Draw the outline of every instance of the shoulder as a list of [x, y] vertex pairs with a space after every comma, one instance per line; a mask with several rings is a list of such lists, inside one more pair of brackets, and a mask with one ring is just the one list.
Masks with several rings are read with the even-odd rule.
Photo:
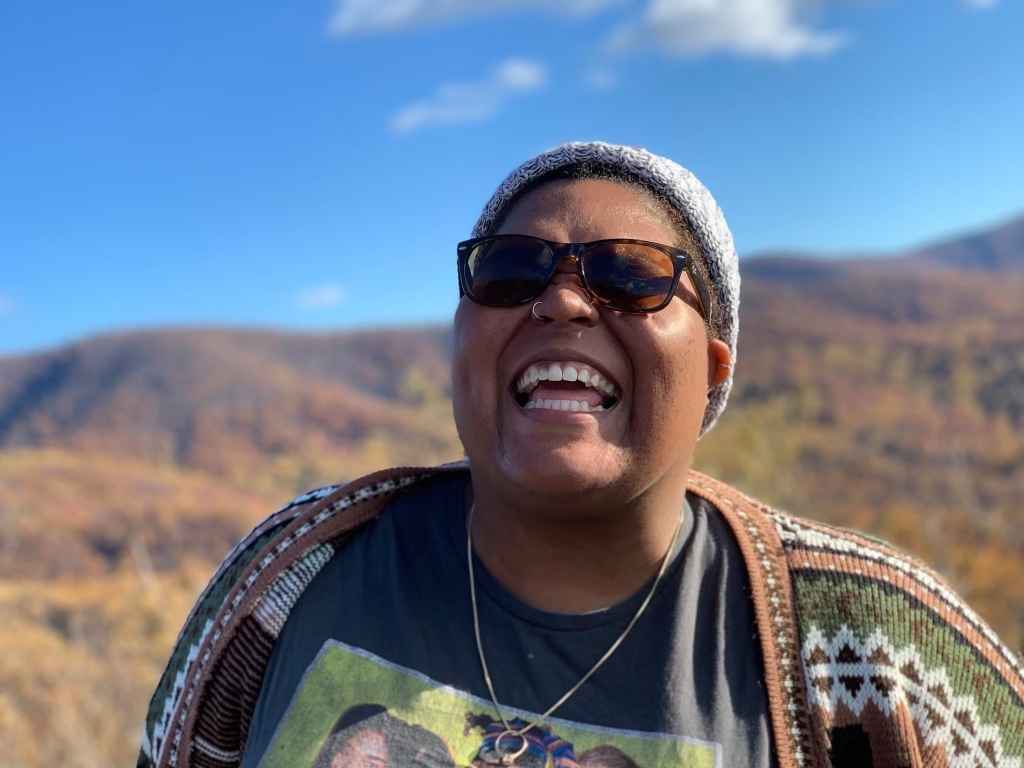
[[765, 657], [770, 700], [782, 711], [780, 722], [794, 737], [791, 745], [780, 743], [800, 765], [812, 753], [819, 764], [841, 754], [850, 765], [927, 764], [964, 764], [1020, 767], [1024, 762], [1024, 667], [993, 631], [934, 570], [887, 543], [864, 534], [796, 517], [699, 473], [692, 473], [690, 488], [718, 507], [742, 550], [750, 578]]
[[[882, 743], [899, 744], [902, 751], [912, 742], [922, 753], [944, 761], [959, 756], [977, 765], [1020, 766], [1024, 753], [1024, 666], [979, 615], [930, 567], [885, 542], [867, 535], [770, 510], [769, 514], [781, 540], [791, 580], [808, 702], [819, 723], [828, 727], [830, 743], [845, 739], [851, 750], [866, 745], [877, 754]], [[906, 739], [897, 739], [901, 719], [907, 727]]]
[[772, 519], [781, 539], [802, 615], [801, 624], [824, 635], [844, 627], [853, 632], [876, 636], [901, 629], [901, 636], [908, 641], [923, 641], [926, 635], [935, 639], [931, 644], [971, 653], [1019, 684], [1024, 680], [1024, 667], [981, 617], [965, 603], [945, 579], [927, 565], [883, 541], [859, 532], [793, 516], [778, 510], [771, 510]]
[[940, 575], [924, 563], [884, 541], [863, 533], [798, 517], [760, 501], [720, 481], [694, 472], [690, 485], [721, 511], [742, 544], [753, 544], [747, 555], [748, 566], [758, 560], [766, 566], [774, 560], [784, 563], [790, 582], [789, 586], [801, 612], [800, 629], [834, 630], [842, 626], [869, 633], [895, 623], [912, 623], [918, 632], [929, 628], [953, 633], [958, 639], [957, 645], [970, 647], [1020, 682], [1024, 675], [1024, 667], [987, 624], [959, 596]]
[[275, 640], [297, 600], [334, 553], [339, 543], [356, 529], [375, 518], [400, 491], [437, 474], [466, 468], [461, 461], [435, 467], [406, 467], [383, 470], [351, 482], [320, 487], [297, 496], [264, 519], [227, 554], [196, 601], [181, 630], [150, 703], [144, 727], [139, 766], [175, 764], [183, 744], [187, 750], [208, 744], [216, 752], [231, 752], [239, 748], [239, 735], [244, 732], [251, 711], [238, 711], [239, 690], [246, 685], [258, 685]]
[[343, 486], [336, 484], [327, 485], [304, 492], [274, 511], [256, 526], [227, 553], [196, 600], [180, 631], [164, 671], [151, 699], [142, 741], [142, 752], [153, 761], [157, 759], [171, 723], [173, 711], [178, 703], [186, 683], [187, 672], [196, 659], [200, 647], [213, 629], [215, 616], [240, 574], [271, 541], [294, 520], [316, 503], [334, 493]]

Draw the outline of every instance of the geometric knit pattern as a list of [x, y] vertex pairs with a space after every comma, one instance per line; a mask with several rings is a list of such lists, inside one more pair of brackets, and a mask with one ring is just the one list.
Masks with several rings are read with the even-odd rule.
[[1024, 665], [1008, 647], [1003, 644], [993, 630], [937, 575], [929, 567], [883, 542], [852, 531], [839, 529], [819, 523], [800, 520], [773, 510], [781, 538], [789, 551], [795, 553], [800, 564], [824, 563], [828, 557], [834, 565], [857, 563], [866, 574], [879, 578], [888, 570], [891, 575], [889, 579], [908, 589], [916, 589], [934, 598], [940, 609], [955, 611], [961, 619], [993, 645], [1007, 665], [1014, 668], [1019, 676], [1024, 677]]
[[[672, 160], [641, 148], [595, 141], [565, 143], [542, 153], [521, 164], [508, 175], [488, 200], [473, 229], [472, 237], [488, 235], [494, 223], [518, 192], [542, 175], [578, 163], [594, 163], [628, 172], [666, 200], [686, 222], [700, 249], [719, 317], [720, 337], [730, 348], [735, 367], [739, 326], [740, 283], [738, 258], [731, 233], [721, 210], [709, 191], [693, 173]], [[701, 437], [712, 428], [725, 408], [733, 380], [731, 369], [728, 378], [711, 389], [700, 432]]]
[[934, 571], [881, 541], [856, 533], [771, 512], [787, 555], [800, 621], [805, 688], [823, 748], [836, 766], [842, 764], [842, 752], [858, 752], [861, 765], [993, 766], [1013, 768], [1024, 767], [1024, 667], [980, 617], [965, 604]]
[[184, 689], [188, 672], [197, 657], [200, 646], [212, 626], [212, 622], [207, 619], [197, 640], [188, 644], [184, 657], [184, 664], [176, 672], [170, 688], [165, 695], [159, 696], [163, 683], [158, 688], [153, 700], [162, 699], [162, 707], [158, 716], [155, 720], [151, 730], [144, 728], [141, 745], [141, 752], [154, 761], [155, 755], [159, 755], [175, 708], [179, 702], [181, 693]]
[[[899, 718], [901, 708], [910, 714], [919, 741], [935, 765], [1021, 768], [1022, 759], [1004, 754], [999, 727], [983, 723], [974, 695], [957, 695], [946, 669], [929, 667], [912, 643], [898, 647], [878, 629], [864, 639], [844, 624], [831, 637], [814, 626], [808, 631], [803, 648], [805, 675], [811, 703], [820, 708], [832, 727], [838, 720], [846, 723]], [[873, 748], [874, 755], [885, 751], [885, 744]], [[879, 729], [879, 738], [884, 739], [884, 729]]]
[[[947, 767], [1024, 768], [1024, 667], [983, 621], [931, 570], [883, 543], [863, 535], [786, 515], [706, 475], [692, 471], [687, 488], [710, 502], [725, 518], [743, 555], [761, 650], [775, 757], [780, 768], [943, 768]], [[138, 768], [238, 768], [264, 674], [277, 636], [302, 592], [331, 557], [341, 556], [346, 541], [358, 528], [379, 515], [403, 488], [440, 472], [468, 470], [464, 460], [440, 467], [387, 469], [340, 487], [313, 493], [270, 516], [231, 552], [194, 605], [149, 705], [138, 762]]]

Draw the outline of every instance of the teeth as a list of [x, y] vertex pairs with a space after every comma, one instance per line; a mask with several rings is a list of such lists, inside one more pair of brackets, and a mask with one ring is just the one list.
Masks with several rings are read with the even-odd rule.
[[611, 397], [619, 397], [615, 385], [599, 373], [581, 363], [576, 362], [568, 363], [543, 363], [530, 365], [516, 382], [516, 391], [520, 393], [531, 392], [540, 381], [559, 381], [578, 382]]
[[527, 409], [543, 409], [559, 411], [588, 412], [599, 412], [607, 410], [602, 406], [591, 406], [587, 401], [571, 400], [563, 400], [538, 399], [530, 400], [524, 407]]

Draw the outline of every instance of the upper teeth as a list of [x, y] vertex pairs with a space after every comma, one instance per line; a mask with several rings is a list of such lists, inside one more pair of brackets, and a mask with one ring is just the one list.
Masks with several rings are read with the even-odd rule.
[[516, 385], [517, 392], [522, 393], [532, 391], [539, 381], [562, 381], [579, 382], [588, 387], [596, 389], [611, 397], [618, 397], [616, 386], [606, 378], [602, 374], [586, 364], [575, 362], [537, 362], [529, 366], [518, 379]]

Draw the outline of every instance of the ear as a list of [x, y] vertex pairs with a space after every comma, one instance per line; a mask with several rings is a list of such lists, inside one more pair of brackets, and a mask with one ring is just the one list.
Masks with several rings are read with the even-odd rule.
[[713, 387], [725, 381], [731, 374], [733, 365], [731, 350], [725, 342], [719, 339], [711, 339], [708, 343], [708, 388]]

